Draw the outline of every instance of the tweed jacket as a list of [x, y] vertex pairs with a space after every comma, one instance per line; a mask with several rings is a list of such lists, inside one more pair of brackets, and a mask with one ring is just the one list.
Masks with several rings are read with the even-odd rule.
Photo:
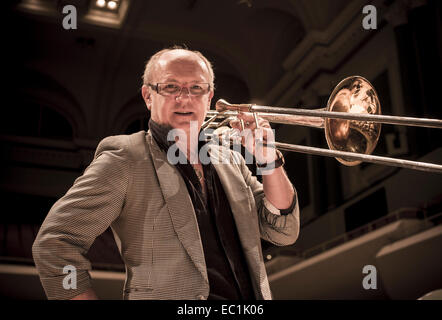
[[[141, 131], [135, 134], [107, 137], [100, 142], [91, 163], [64, 196], [54, 204], [42, 225], [33, 245], [33, 257], [48, 299], [69, 299], [87, 290], [91, 285], [90, 273], [91, 265], [85, 255], [96, 238], [110, 226], [126, 268], [126, 278], [123, 299], [206, 299], [210, 293], [203, 249], [194, 209], [184, 181], [176, 168], [168, 162], [167, 156], [157, 145], [150, 132]], [[260, 237], [277, 245], [288, 245], [295, 242], [299, 233], [299, 208], [297, 203], [292, 213], [280, 216], [264, 197], [262, 185], [251, 173], [239, 153], [219, 146], [209, 148], [210, 156], [228, 198], [252, 280], [253, 288], [257, 299], [272, 299], [271, 293], [262, 254]], [[67, 265], [75, 266], [77, 273], [77, 289], [63, 289], [63, 280], [66, 276], [62, 269]]]

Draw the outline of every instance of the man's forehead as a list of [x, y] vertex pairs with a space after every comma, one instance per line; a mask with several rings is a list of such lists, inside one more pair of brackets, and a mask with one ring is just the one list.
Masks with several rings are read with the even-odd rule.
[[164, 68], [171, 64], [175, 64], [198, 65], [205, 71], [207, 71], [207, 67], [204, 62], [196, 53], [187, 50], [177, 49], [163, 53], [160, 57], [157, 62], [157, 67]]

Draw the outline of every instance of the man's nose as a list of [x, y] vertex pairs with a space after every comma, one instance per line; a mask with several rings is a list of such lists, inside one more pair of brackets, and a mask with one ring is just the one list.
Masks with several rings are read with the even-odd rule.
[[[181, 87], [181, 89], [179, 93], [176, 97], [177, 98], [189, 97], [190, 99], [190, 92], [188, 88], [186, 87]], [[182, 92], [185, 90], [185, 93]]]

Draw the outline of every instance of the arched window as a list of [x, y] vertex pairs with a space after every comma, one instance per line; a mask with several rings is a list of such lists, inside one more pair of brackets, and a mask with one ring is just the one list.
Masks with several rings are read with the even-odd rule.
[[4, 114], [1, 118], [0, 132], [3, 134], [21, 136], [41, 137], [55, 139], [72, 140], [73, 136], [73, 129], [69, 121], [61, 114], [51, 108], [34, 103], [26, 102], [18, 103], [18, 106], [3, 109]]

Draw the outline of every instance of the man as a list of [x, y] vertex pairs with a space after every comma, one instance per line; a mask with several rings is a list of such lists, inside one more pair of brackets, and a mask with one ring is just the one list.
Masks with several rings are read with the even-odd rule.
[[[220, 146], [212, 146], [209, 151], [211, 163], [204, 164], [198, 155], [202, 144], [192, 132], [192, 124], [199, 131], [213, 96], [213, 73], [211, 65], [201, 53], [182, 49], [166, 49], [155, 54], [147, 64], [143, 79], [142, 96], [151, 114], [148, 133], [142, 131], [131, 135], [109, 137], [100, 142], [93, 161], [65, 195], [55, 203], [44, 222], [33, 246], [33, 255], [44, 288], [49, 299], [96, 299], [89, 277], [90, 263], [84, 256], [96, 237], [111, 226], [126, 268], [127, 277], [124, 292], [124, 299], [272, 299], [262, 255], [260, 237], [277, 245], [289, 245], [296, 241], [299, 231], [299, 210], [296, 194], [282, 167], [281, 153], [273, 156], [271, 164], [276, 168], [263, 177], [263, 185], [250, 173], [243, 159], [238, 153]], [[76, 289], [63, 289], [63, 268], [67, 265], [75, 267], [77, 272]], [[195, 160], [174, 164], [170, 163], [170, 147], [178, 144], [178, 151], [188, 159]], [[252, 116], [244, 113], [241, 117], [250, 129], [255, 129]], [[171, 141], [166, 138], [174, 130], [180, 132], [179, 138]], [[270, 129], [268, 122], [260, 118], [260, 127]], [[249, 149], [255, 153], [258, 147]]]

